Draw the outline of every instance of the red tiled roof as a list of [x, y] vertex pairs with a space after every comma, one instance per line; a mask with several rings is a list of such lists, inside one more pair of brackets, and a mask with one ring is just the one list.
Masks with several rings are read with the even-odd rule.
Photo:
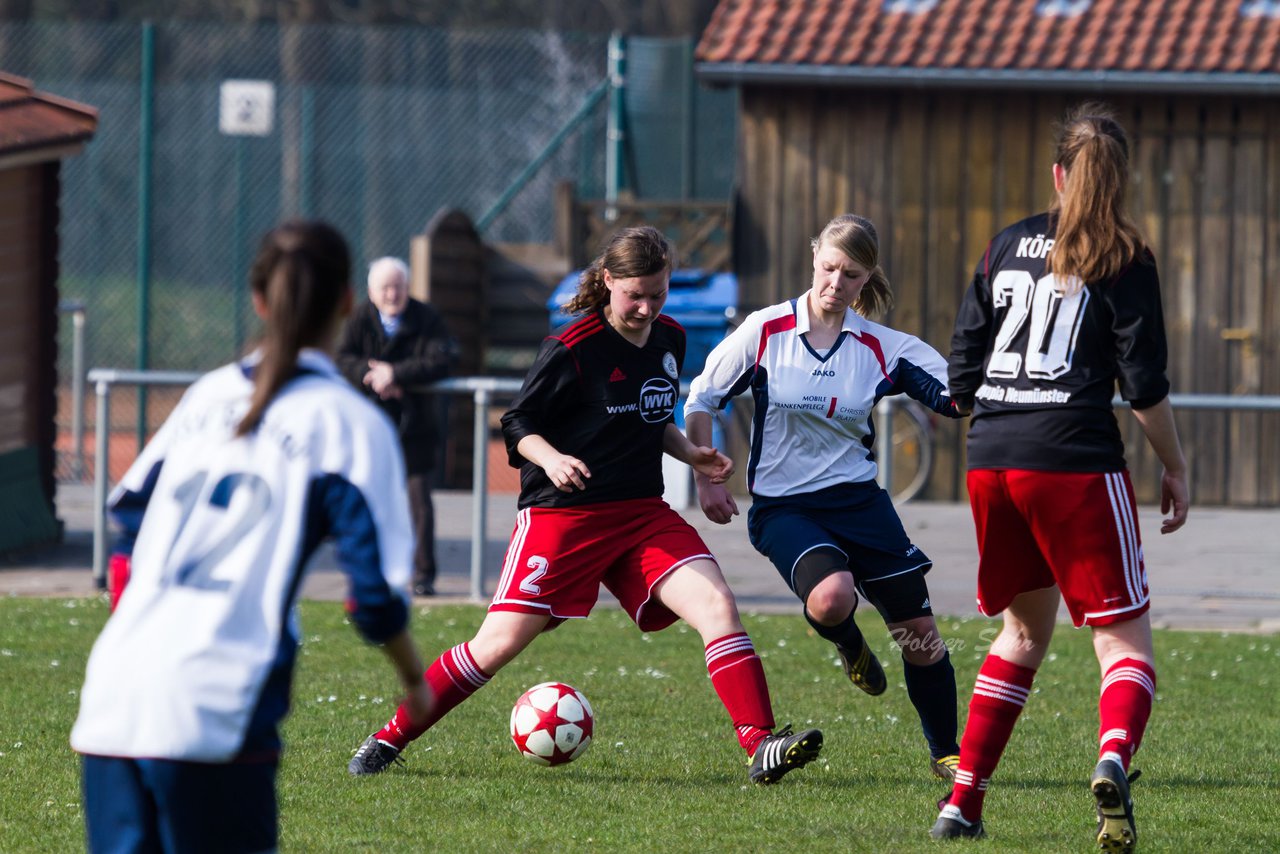
[[91, 138], [96, 130], [98, 115], [97, 110], [91, 107], [34, 90], [31, 81], [0, 72], [0, 157], [29, 151], [81, 143]]
[[[905, 0], [721, 0], [698, 45], [696, 55], [704, 76], [768, 77], [807, 68], [812, 79], [834, 79], [874, 68], [903, 74], [912, 71], [978, 79], [1012, 78], [1020, 74], [1094, 75], [1197, 76], [1216, 79], [1226, 75], [1280, 75], [1280, 18], [1274, 14], [1242, 14], [1242, 10], [1276, 10], [1280, 3], [1238, 0], [1060, 0], [1057, 4], [1026, 0], [939, 0], [914, 4]], [[1040, 15], [1042, 4], [1080, 12]], [[904, 11], [913, 4], [925, 11]]]

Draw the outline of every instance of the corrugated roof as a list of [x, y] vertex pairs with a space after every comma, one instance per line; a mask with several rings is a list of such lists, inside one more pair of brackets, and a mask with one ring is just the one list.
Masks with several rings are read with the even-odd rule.
[[1280, 74], [1280, 5], [1246, 0], [826, 0], [721, 0], [695, 52], [701, 73], [708, 78], [845, 82], [850, 78], [899, 79], [903, 82], [963, 81], [1035, 86], [1054, 79], [1129, 84], [1184, 82], [1204, 88], [1240, 86], [1276, 88]]
[[32, 81], [0, 72], [0, 156], [4, 157], [47, 148], [59, 148], [85, 142], [92, 137], [97, 128], [98, 114], [94, 108], [34, 90]]

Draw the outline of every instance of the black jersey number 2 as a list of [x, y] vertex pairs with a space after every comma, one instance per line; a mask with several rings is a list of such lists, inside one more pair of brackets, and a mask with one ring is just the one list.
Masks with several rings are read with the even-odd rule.
[[[1027, 376], [1033, 379], [1055, 379], [1070, 370], [1083, 311], [1089, 300], [1089, 291], [1081, 286], [1070, 294], [1056, 284], [1053, 273], [1034, 280], [1028, 272], [1019, 270], [1003, 270], [992, 280], [993, 307], [1008, 309], [997, 333], [986, 373], [992, 379], [1014, 379], [1025, 366]], [[1011, 350], [1014, 341], [1029, 323], [1025, 353]]]
[[[223, 591], [229, 588], [231, 581], [214, 577], [214, 572], [224, 559], [256, 524], [263, 520], [271, 502], [271, 489], [263, 478], [250, 473], [234, 472], [220, 478], [209, 493], [207, 501], [209, 506], [225, 512], [230, 510], [233, 494], [243, 495], [228, 529], [223, 532], [210, 548], [189, 558], [178, 567], [172, 576], [174, 584], [206, 590]], [[201, 470], [177, 487], [174, 493], [182, 508], [180, 527], [173, 541], [178, 542], [199, 501], [208, 473]]]

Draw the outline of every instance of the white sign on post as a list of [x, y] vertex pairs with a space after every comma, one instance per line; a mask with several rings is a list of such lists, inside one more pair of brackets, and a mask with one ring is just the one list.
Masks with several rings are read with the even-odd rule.
[[219, 127], [221, 133], [236, 136], [266, 136], [272, 134], [274, 119], [275, 85], [271, 81], [249, 80], [226, 80], [221, 85]]

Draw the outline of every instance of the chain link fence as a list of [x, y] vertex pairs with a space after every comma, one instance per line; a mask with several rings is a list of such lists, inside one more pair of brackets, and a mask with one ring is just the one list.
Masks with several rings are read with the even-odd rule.
[[[583, 196], [604, 195], [606, 107], [595, 108], [499, 213], [490, 210], [606, 77], [607, 37], [537, 31], [459, 31], [405, 27], [159, 23], [150, 25], [27, 22], [0, 24], [0, 70], [32, 79], [38, 89], [98, 108], [99, 130], [84, 152], [63, 162], [60, 297], [85, 303], [87, 366], [205, 371], [242, 353], [257, 331], [244, 284], [257, 237], [281, 219], [293, 216], [325, 218], [349, 236], [358, 269], [381, 254], [407, 255], [410, 240], [440, 208], [459, 208], [475, 220], [490, 212], [485, 239], [506, 242], [549, 242], [554, 186], [566, 178], [576, 181]], [[728, 197], [733, 183], [734, 94], [697, 89], [689, 40], [632, 39], [629, 50], [627, 189], [650, 198]], [[270, 80], [275, 92], [274, 126], [266, 136], [230, 136], [219, 132], [220, 87], [227, 80]], [[113, 411], [116, 431], [153, 431], [181, 392], [155, 390], [134, 408], [130, 390], [119, 389]], [[60, 329], [60, 434], [70, 431], [71, 320]], [[150, 125], [144, 98], [151, 75]], [[128, 459], [135, 451], [125, 440], [119, 452]], [[70, 477], [70, 464], [60, 464], [59, 477]], [[149, 269], [144, 290], [138, 270]]]

